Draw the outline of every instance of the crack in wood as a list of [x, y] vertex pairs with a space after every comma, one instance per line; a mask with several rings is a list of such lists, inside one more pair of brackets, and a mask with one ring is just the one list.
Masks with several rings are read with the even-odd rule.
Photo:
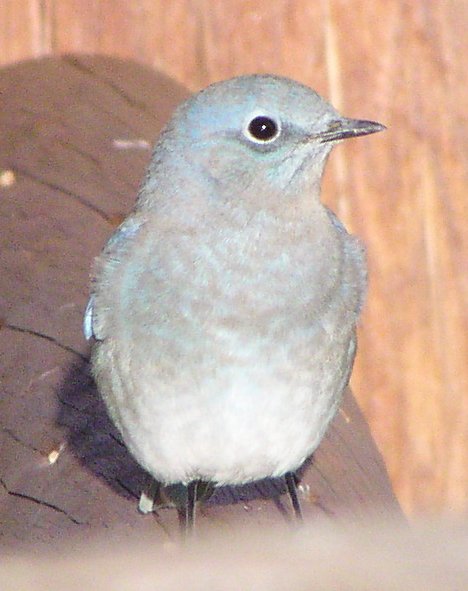
[[21, 445], [27, 449], [33, 450], [33, 451], [38, 453], [42, 456], [44, 456], [44, 452], [38, 448], [37, 448], [31, 444], [22, 440], [14, 431], [7, 427], [3, 426], [1, 426], [1, 431], [5, 433], [13, 439], [13, 440]]
[[49, 335], [34, 330], [21, 327], [7, 323], [3, 323], [1, 327], [3, 329], [5, 328], [13, 331], [38, 337], [46, 340], [54, 344], [60, 348], [66, 351], [74, 354], [80, 358], [87, 363], [89, 362], [89, 358], [78, 351], [69, 346], [62, 343], [55, 338]]
[[[56, 139], [55, 141], [64, 148], [69, 150], [77, 154], [93, 165], [99, 172], [104, 180], [109, 181], [122, 198], [126, 198], [128, 194], [122, 192], [118, 185], [120, 184], [134, 195], [138, 193], [138, 186], [133, 184], [125, 178], [117, 178], [106, 173], [100, 159], [86, 151], [81, 149], [73, 143], [69, 139], [65, 140]], [[69, 119], [60, 117], [57, 111], [50, 113], [46, 111], [39, 111], [22, 106], [18, 108], [18, 113], [24, 113], [33, 117], [35, 121], [39, 118], [52, 124], [59, 124], [66, 131], [69, 136], [74, 136], [81, 130]], [[151, 140], [143, 139], [139, 140], [147, 144], [146, 150], [151, 152], [154, 138]], [[114, 147], [115, 138], [108, 144], [111, 151]], [[54, 155], [49, 151], [51, 159]], [[141, 133], [135, 134], [140, 138]]]
[[64, 55], [60, 58], [70, 66], [100, 81], [110, 88], [131, 107], [140, 110], [151, 117], [153, 119], [157, 119], [154, 112], [143, 102], [136, 99], [127, 94], [123, 89], [102, 74], [102, 73], [87, 66], [75, 56]]
[[9, 167], [18, 175], [22, 176], [50, 189], [57, 191], [75, 200], [88, 209], [89, 209], [98, 215], [108, 223], [114, 226], [113, 218], [103, 210], [96, 206], [85, 198], [55, 183], [53, 183], [35, 175], [29, 171], [19, 167], [15, 163]]
[[[103, 101], [96, 103], [90, 100], [89, 97], [83, 96], [81, 100], [84, 102], [87, 101], [88, 105], [101, 114], [105, 114], [119, 123], [134, 134], [138, 135], [142, 134], [138, 126], [133, 124], [133, 120], [136, 117], [125, 118], [119, 116], [115, 110], [110, 110], [105, 107]], [[105, 78], [101, 77], [93, 72], [93, 70], [87, 71], [85, 65], [81, 71], [77, 64], [68, 62], [73, 68], [88, 74], [92, 78], [101, 82], [122, 97], [125, 99], [126, 95], [121, 95], [118, 87], [114, 87], [112, 83], [108, 83]], [[146, 111], [139, 109], [138, 105], [132, 105], [131, 100], [125, 100], [126, 104], [138, 110], [142, 113], [146, 114]], [[155, 113], [150, 113], [152, 118], [155, 119], [156, 117]], [[159, 129], [160, 125], [156, 128]]]
[[[99, 173], [102, 180], [107, 181], [109, 185], [112, 185], [114, 190], [123, 198], [127, 198], [128, 194], [123, 192], [118, 185], [124, 185], [127, 191], [131, 192], [133, 196], [137, 194], [138, 188], [133, 185], [127, 180], [121, 177], [117, 180], [115, 174], [111, 176], [105, 170], [100, 159], [94, 156], [86, 151], [81, 149], [68, 139], [66, 140], [57, 140], [57, 143], [65, 149], [80, 156], [94, 167]], [[111, 150], [111, 145], [108, 146]]]
[[61, 398], [59, 394], [57, 394], [57, 398], [60, 403], [65, 406], [68, 407], [81, 414], [90, 414], [85, 410], [87, 409], [82, 409], [78, 407], [72, 403]]
[[57, 506], [42, 499], [23, 493], [15, 491], [10, 490], [7, 486], [5, 482], [0, 477], [0, 485], [4, 488], [8, 495], [25, 500], [29, 501], [40, 506], [45, 507], [62, 514], [73, 523], [77, 525], [89, 525], [86, 521], [81, 521], [74, 517], [62, 508]]
[[68, 150], [72, 151], [80, 156], [95, 167], [102, 173], [102, 164], [99, 159], [83, 149], [81, 149], [70, 141], [70, 139], [64, 140], [57, 139], [57, 144]]

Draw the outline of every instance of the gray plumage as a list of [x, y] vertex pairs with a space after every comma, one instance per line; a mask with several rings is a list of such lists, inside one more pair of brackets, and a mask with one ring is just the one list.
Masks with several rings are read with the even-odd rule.
[[246, 76], [212, 85], [180, 106], [160, 136], [134, 210], [109, 241], [94, 266], [91, 296], [85, 316], [85, 335], [95, 338], [92, 357], [93, 373], [107, 408], [131, 454], [154, 478], [166, 484], [199, 480], [236, 484], [294, 471], [318, 446], [339, 405], [350, 375], [355, 352], [355, 331], [366, 289], [366, 268], [362, 246], [319, 201], [322, 170], [333, 144], [341, 139], [379, 131], [384, 127], [374, 122], [345, 119], [313, 91], [291, 80], [270, 76]]

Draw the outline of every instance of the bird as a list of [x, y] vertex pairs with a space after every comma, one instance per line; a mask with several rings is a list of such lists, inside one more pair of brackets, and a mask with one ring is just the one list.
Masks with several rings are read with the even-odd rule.
[[356, 327], [365, 298], [367, 282], [366, 256], [360, 240], [348, 233], [336, 215], [320, 201], [322, 172], [331, 150], [339, 141], [382, 131], [386, 126], [374, 121], [345, 118], [314, 90], [289, 78], [256, 73], [217, 82], [196, 93], [178, 107], [158, 137], [134, 206], [95, 260], [91, 273], [90, 295], [83, 322], [85, 338], [93, 340], [91, 358], [92, 374], [110, 415], [132, 457], [160, 484], [182, 486], [185, 492], [183, 514], [185, 531], [193, 531], [197, 491], [202, 484], [235, 486], [270, 477], [284, 478], [295, 516], [301, 521], [302, 513], [297, 490], [297, 470], [317, 448], [337, 410], [350, 377], [356, 350]]

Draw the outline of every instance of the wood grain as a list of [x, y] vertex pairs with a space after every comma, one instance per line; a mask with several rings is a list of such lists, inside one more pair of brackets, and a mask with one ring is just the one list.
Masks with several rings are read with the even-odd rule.
[[368, 249], [371, 277], [369, 299], [363, 323], [353, 385], [386, 461], [398, 496], [407, 511], [465, 511], [468, 507], [468, 234], [466, 230], [467, 196], [466, 56], [468, 52], [468, 3], [464, 0], [406, 0], [362, 2], [347, 0], [144, 0], [129, 3], [123, 0], [3, 0], [0, 4], [0, 61], [5, 64], [29, 57], [68, 52], [97, 52], [136, 59], [159, 69], [195, 90], [213, 81], [242, 73], [265, 71], [291, 76], [318, 89], [347, 115], [381, 120], [390, 128], [386, 134], [343, 144], [333, 155], [325, 181], [325, 199], [366, 242]]

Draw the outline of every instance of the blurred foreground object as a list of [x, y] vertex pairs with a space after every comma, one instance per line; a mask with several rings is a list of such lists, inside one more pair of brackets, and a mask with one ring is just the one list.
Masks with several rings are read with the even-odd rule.
[[315, 591], [466, 591], [468, 587], [468, 524], [453, 526], [441, 523], [421, 524], [411, 528], [384, 521], [368, 524], [342, 523], [338, 526], [329, 521], [318, 520], [315, 524], [305, 526], [296, 532], [267, 529], [261, 532], [249, 528], [234, 530], [230, 528], [214, 536], [203, 538], [183, 549], [168, 543], [155, 550], [151, 539], [129, 538], [119, 545], [97, 540], [85, 549], [64, 550], [40, 555], [23, 553], [19, 556], [4, 557], [0, 561], [0, 586], [3, 591], [79, 591], [83, 589], [105, 589], [109, 591], [186, 591], [234, 590], [279, 591]]

